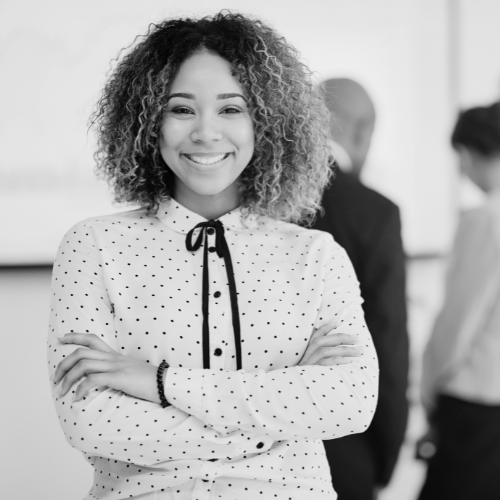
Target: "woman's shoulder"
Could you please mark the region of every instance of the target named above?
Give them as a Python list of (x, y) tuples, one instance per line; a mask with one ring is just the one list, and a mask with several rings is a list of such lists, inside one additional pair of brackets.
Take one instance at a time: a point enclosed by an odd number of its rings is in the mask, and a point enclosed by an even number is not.
[(102, 233), (110, 232), (114, 229), (127, 228), (149, 226), (157, 221), (156, 217), (147, 213), (146, 209), (139, 208), (131, 210), (103, 215), (89, 217), (74, 224), (66, 233), (66, 237), (87, 235), (97, 236)]
[(111, 225), (129, 223), (137, 223), (141, 221), (147, 221), (155, 218), (155, 215), (148, 215), (146, 209), (142, 208), (137, 208), (131, 210), (89, 217), (76, 223), (75, 226), (90, 226), (102, 224), (103, 225)]
[(267, 228), (272, 230), (281, 237), (303, 242), (309, 245), (319, 245), (329, 250), (334, 251), (342, 248), (334, 239), (330, 233), (323, 231), (304, 227), (294, 223), (272, 219), (266, 224)]

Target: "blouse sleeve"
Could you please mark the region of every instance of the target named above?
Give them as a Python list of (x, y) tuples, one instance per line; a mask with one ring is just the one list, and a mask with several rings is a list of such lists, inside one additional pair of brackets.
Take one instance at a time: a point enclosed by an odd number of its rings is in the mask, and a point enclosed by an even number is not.
[[(196, 458), (209, 459), (233, 457), (243, 454), (258, 441), (258, 437), (245, 432), (245, 440), (241, 439), (242, 432), (222, 435), (214, 429), (210, 428), (199, 419), (174, 406), (164, 409), (158, 404), (138, 399), (109, 388), (98, 388), (85, 398), (77, 402), (72, 402), (75, 387), (62, 398), (58, 396), (59, 387), (53, 387), (53, 396), (60, 423), (69, 443), (82, 452), (145, 466), (151, 465), (168, 460)], [(51, 379), (59, 362), (75, 349), (75, 345), (64, 345), (58, 342), (58, 337), (68, 332), (97, 333), (112, 349), (119, 350), (114, 325), (113, 309), (103, 278), (103, 269), (99, 256), (99, 249), (88, 229), (78, 225), (67, 233), (60, 246), (53, 270), (51, 306), (48, 345), (48, 366)]]
[(351, 263), (344, 250), (336, 245), (325, 265), (324, 286), (322, 300), (315, 327), (334, 321), (335, 327), (332, 333), (343, 333), (358, 334), (365, 348), (362, 356), (354, 358), (351, 364), (332, 366), (297, 366), (268, 372), (261, 370), (250, 373), (241, 370), (236, 372), (180, 368), (169, 368), (165, 379), (165, 394), (168, 400), (184, 411), (196, 417), (212, 428), (220, 431), (237, 429), (256, 432), (274, 440), (301, 438), (326, 440), (364, 431), (370, 423), (376, 407), (378, 388), (378, 365), (375, 350), (364, 320), (358, 283)]

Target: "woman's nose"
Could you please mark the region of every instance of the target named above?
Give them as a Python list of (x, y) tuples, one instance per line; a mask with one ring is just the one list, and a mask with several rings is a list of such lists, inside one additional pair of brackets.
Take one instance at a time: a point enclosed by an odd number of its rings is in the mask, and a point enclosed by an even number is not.
[(215, 117), (201, 116), (196, 122), (194, 127), (191, 133), (191, 140), (194, 142), (209, 142), (218, 141), (222, 139), (222, 131), (220, 125)]

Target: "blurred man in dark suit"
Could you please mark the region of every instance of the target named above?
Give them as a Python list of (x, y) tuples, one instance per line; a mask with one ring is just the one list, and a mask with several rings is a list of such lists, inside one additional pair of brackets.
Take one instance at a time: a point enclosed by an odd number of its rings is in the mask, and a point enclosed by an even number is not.
[(368, 152), (375, 121), (375, 109), (369, 96), (360, 85), (350, 79), (332, 79), (323, 82), (328, 106), (332, 113), (331, 134), (334, 140), (332, 147), (335, 158), (340, 167), (330, 187), (325, 191), (323, 199), (324, 216), (318, 216), (313, 228), (329, 232), (347, 252), (354, 266), (360, 285), (366, 321), (373, 338), (379, 359), (380, 371), (379, 401), (372, 424), (365, 433), (324, 442), (331, 470), (334, 488), (338, 492), (339, 500), (374, 500), (378, 490), (389, 482), (404, 438), (408, 412), (408, 404), (406, 396), (408, 368), (408, 337), (406, 327), (405, 272), (399, 209), (394, 203), (361, 183), (359, 177)]

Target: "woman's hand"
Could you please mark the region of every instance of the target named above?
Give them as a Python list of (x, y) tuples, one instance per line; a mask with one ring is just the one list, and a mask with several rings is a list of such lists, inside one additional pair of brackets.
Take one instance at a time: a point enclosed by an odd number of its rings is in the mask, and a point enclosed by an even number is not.
[(327, 335), (335, 327), (331, 324), (327, 324), (315, 330), (310, 340), (307, 348), (298, 366), (312, 365), (327, 366), (345, 364), (353, 362), (350, 358), (360, 356), (363, 352), (363, 347), (359, 345), (355, 345), (359, 339), (359, 335), (352, 335), (340, 333)]
[(83, 381), (79, 384), (75, 392), (74, 401), (78, 401), (87, 395), (93, 388), (103, 386), (118, 390), (135, 397), (160, 404), (156, 380), (157, 367), (145, 362), (121, 355), (108, 346), (104, 341), (93, 334), (69, 333), (58, 339), (63, 344), (73, 344), (83, 346), (77, 349), (60, 362), (56, 369), (53, 381), (56, 385), (62, 381), (59, 396), (64, 396), (76, 382), (85, 377)]

